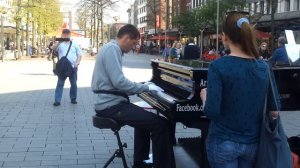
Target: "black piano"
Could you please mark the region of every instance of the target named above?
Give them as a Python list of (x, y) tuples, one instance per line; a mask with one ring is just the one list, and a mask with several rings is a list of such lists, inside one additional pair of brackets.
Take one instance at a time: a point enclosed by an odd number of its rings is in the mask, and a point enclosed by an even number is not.
[[(195, 143), (199, 143), (200, 148), (201, 146), (200, 154), (196, 154), (191, 151), (189, 153), (190, 157), (197, 162), (197, 166), (203, 168), (209, 167), (207, 160), (204, 143), (207, 136), (209, 121), (204, 115), (200, 95), (201, 88), (206, 87), (207, 77), (209, 62), (205, 62), (196, 60), (192, 60), (188, 61), (182, 60), (171, 63), (156, 60), (152, 60), (151, 66), (152, 64), (153, 75), (150, 81), (164, 89), (164, 93), (155, 93), (151, 92), (139, 94), (138, 96), (148, 103), (160, 113), (167, 117), (172, 123), (180, 122), (190, 128), (197, 128), (201, 130), (201, 138), (182, 138), (178, 139), (178, 144), (189, 148), (200, 149), (195, 147)], [(300, 67), (275, 67), (273, 68), (278, 89), (281, 98), (282, 110), (300, 110)]]
[(188, 145), (195, 149), (195, 146), (191, 146), (190, 142), (194, 142), (199, 144), (197, 151), (200, 151), (200, 155), (196, 154), (191, 156), (197, 163), (198, 167), (208, 167), (205, 148), (205, 140), (207, 136), (209, 121), (204, 115), (203, 112), (202, 102), (200, 98), (200, 94), (201, 88), (206, 87), (207, 74), (209, 63), (200, 61), (178, 61), (174, 63), (170, 63), (154, 60), (152, 60), (153, 75), (151, 81), (155, 84), (165, 90), (161, 93), (148, 92), (137, 95), (145, 101), (159, 112), (168, 118), (170, 122), (180, 122), (187, 127), (201, 129), (201, 137), (200, 138), (186, 138), (178, 139), (179, 144)]
[(299, 111), (300, 109), (300, 67), (294, 66), (275, 66), (273, 69), (277, 85), (281, 100), (281, 110), (284, 111)]

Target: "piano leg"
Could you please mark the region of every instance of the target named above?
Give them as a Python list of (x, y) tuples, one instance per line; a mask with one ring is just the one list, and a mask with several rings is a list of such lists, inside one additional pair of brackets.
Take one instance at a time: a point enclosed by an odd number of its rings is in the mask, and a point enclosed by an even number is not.
[(201, 168), (209, 168), (209, 165), (207, 155), (205, 142), (208, 134), (208, 130), (206, 130), (202, 129), (201, 132)]
[(176, 134), (176, 123), (174, 122), (169, 122), (169, 130), (170, 144), (174, 146), (177, 144), (176, 139), (175, 132)]

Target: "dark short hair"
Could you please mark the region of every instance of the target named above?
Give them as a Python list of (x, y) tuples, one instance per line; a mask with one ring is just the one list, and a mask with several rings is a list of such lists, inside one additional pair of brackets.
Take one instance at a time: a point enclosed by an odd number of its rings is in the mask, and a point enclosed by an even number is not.
[(278, 40), (279, 44), (283, 45), (287, 43), (287, 41), (285, 37), (283, 36), (279, 37)]
[(70, 34), (72, 32), (68, 29), (63, 29), (62, 34)]
[(190, 37), (189, 36), (188, 42), (190, 43), (194, 43), (194, 38)]
[(128, 34), (131, 40), (132, 39), (136, 39), (140, 38), (140, 34), (137, 28), (134, 26), (130, 24), (126, 24), (128, 25), (124, 25), (118, 32), (117, 36), (118, 38), (122, 38), (123, 36)]

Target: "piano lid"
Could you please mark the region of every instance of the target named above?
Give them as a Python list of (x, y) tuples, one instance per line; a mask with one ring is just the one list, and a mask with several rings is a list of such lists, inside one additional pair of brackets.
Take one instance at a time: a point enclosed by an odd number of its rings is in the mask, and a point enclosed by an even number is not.
[(167, 62), (156, 60), (152, 60), (152, 62), (155, 62), (161, 64), (169, 65), (173, 67), (187, 71), (191, 71), (207, 69), (209, 67), (210, 63), (211, 62), (207, 62), (199, 60), (172, 60), (172, 62)]

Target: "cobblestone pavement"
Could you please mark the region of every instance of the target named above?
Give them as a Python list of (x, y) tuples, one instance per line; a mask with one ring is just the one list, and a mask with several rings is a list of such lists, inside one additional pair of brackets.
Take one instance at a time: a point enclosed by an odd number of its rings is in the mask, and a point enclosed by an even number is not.
[[(42, 167), (53, 168), (58, 167), (63, 168), (68, 167), (72, 168), (101, 167), (113, 152), (116, 147), (116, 140), (113, 134), (110, 130), (101, 130), (97, 129), (92, 126), (93, 105), (92, 94), (90, 87), (91, 77), (94, 64), (94, 58), (86, 56), (79, 68), (78, 81), (78, 105), (72, 105), (68, 97), (69, 87), (69, 81), (65, 85), (64, 95), (61, 107), (53, 107), (54, 91), (56, 84), (56, 78), (52, 73), (52, 63), (44, 59), (37, 59), (18, 61), (7, 61), (0, 64), (0, 167)], [(154, 56), (144, 55), (142, 54), (138, 56), (134, 55), (126, 55), (124, 58), (124, 72), (128, 78), (137, 82), (148, 81), (151, 76), (151, 69), (149, 63), (150, 58), (155, 58)], [(285, 128), (289, 136), (293, 135), (300, 134), (300, 112), (282, 112), (282, 116)], [(132, 165), (133, 145), (133, 128), (126, 126), (120, 132), (123, 143), (127, 141), (128, 147), (125, 151), (129, 165)], [(185, 129), (182, 125), (178, 124), (176, 137), (186, 136), (191, 137), (199, 135), (201, 131), (194, 129)], [(117, 168), (121, 167), (121, 159), (116, 159), (111, 167)], [(140, 100), (136, 97), (132, 97), (133, 103)]]

